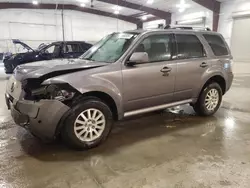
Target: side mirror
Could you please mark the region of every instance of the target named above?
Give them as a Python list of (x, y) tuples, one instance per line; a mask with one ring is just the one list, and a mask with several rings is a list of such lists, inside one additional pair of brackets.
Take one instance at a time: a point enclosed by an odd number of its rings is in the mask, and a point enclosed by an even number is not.
[(148, 53), (144, 52), (134, 52), (131, 56), (128, 62), (127, 61), (127, 65), (131, 65), (132, 66), (136, 64), (146, 63), (150, 61), (149, 60)]

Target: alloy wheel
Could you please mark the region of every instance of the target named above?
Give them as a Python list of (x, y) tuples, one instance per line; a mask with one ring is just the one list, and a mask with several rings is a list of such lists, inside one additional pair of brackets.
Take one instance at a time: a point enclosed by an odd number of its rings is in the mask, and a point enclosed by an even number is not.
[(78, 139), (79, 139), (84, 142), (90, 142), (95, 140), (101, 136), (105, 128), (106, 122), (104, 114), (99, 110), (94, 108), (90, 108), (80, 113), (76, 119), (74, 123), (74, 132)]
[(216, 89), (212, 89), (210, 90), (209, 90), (206, 96), (205, 101), (205, 107), (208, 109), (206, 110), (213, 111), (214, 111), (217, 106), (219, 102), (219, 93)]

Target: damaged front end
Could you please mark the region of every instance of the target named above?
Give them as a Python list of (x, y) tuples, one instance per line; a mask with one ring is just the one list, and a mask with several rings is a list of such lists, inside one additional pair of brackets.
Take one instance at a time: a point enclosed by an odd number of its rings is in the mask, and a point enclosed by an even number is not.
[[(30, 130), (31, 133), (44, 140), (53, 140), (57, 134), (57, 128), (60, 123), (62, 118), (70, 109), (74, 101), (80, 97), (80, 93), (75, 89), (67, 83), (49, 84), (44, 85), (41, 83), (45, 80), (37, 78), (33, 78), (31, 79), (27, 79), (21, 82), (17, 81), (15, 82), (14, 87), (10, 86), (10, 90), (6, 92), (6, 97), (7, 105), (11, 106), (11, 114), (16, 124)], [(18, 90), (18, 87), (20, 87), (20, 95), (15, 94), (15, 90)], [(15, 96), (21, 96), (18, 98)]]
[[(37, 136), (43, 139), (49, 140), (55, 138), (58, 132), (58, 126), (59, 128), (64, 118), (70, 110), (81, 98), (82, 94), (78, 90), (68, 83), (59, 80), (57, 81), (50, 82), (50, 79), (56, 78), (64, 75), (71, 74), (76, 72), (95, 68), (103, 66), (108, 64), (102, 63), (93, 63), (81, 60), (77, 61), (65, 61), (38, 62), (40, 64), (31, 65), (24, 65), (17, 67), (13, 76), (11, 76), (7, 84), (6, 95), (6, 103), (11, 109), (11, 113), (14, 120), (17, 124), (28, 129)], [(65, 63), (63, 65), (59, 63)]]
[(39, 80), (35, 79), (29, 79), (31, 80), (26, 80), (22, 83), (22, 87), (25, 92), (24, 96), (24, 100), (34, 101), (47, 100), (56, 100), (60, 101), (66, 105), (71, 107), (72, 100), (80, 95), (80, 93), (75, 89), (73, 87), (66, 83), (62, 83), (46, 85), (41, 85)]

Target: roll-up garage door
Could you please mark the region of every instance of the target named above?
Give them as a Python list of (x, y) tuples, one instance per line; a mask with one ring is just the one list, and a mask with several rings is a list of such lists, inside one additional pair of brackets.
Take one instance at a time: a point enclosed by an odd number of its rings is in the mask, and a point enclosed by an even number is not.
[(234, 59), (234, 61), (239, 62), (249, 62), (250, 64), (250, 17), (243, 17), (241, 18), (234, 18), (232, 35), (231, 42), (231, 48)]

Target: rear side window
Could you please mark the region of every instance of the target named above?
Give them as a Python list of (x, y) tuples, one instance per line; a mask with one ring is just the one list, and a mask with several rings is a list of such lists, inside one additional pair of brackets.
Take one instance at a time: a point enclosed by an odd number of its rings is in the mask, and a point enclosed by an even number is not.
[(74, 52), (81, 52), (82, 50), (81, 51), (81, 46), (80, 45), (76, 43), (77, 44), (71, 44), (72, 50)]
[(203, 35), (209, 44), (212, 49), (213, 53), (217, 56), (219, 56), (228, 55), (229, 53), (225, 43), (221, 37), (217, 35), (203, 34), (205, 35)]
[(194, 35), (178, 34), (176, 36), (178, 55), (178, 59), (183, 59), (196, 58), (200, 58), (205, 56), (206, 55), (202, 44), (198, 38)]
[(93, 45), (91, 45), (87, 43), (82, 43), (81, 46), (82, 51), (86, 51)]
[(65, 45), (64, 46), (64, 53), (81, 52), (82, 52), (81, 48), (79, 44), (67, 44)]

